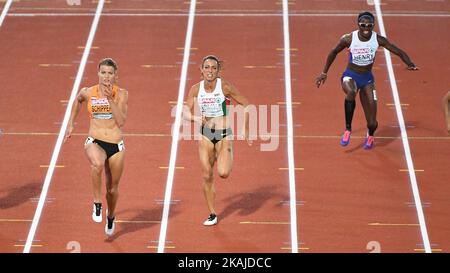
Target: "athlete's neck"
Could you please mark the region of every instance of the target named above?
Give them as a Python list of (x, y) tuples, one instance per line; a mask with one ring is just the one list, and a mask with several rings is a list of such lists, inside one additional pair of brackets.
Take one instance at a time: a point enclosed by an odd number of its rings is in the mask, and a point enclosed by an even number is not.
[(205, 91), (213, 91), (215, 88), (217, 82), (217, 78), (211, 81), (205, 80), (204, 81), (204, 87)]

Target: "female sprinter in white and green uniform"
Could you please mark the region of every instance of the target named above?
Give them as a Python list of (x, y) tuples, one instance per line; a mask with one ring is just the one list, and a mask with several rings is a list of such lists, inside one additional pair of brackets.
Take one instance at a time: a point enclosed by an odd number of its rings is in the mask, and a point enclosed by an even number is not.
[[(203, 80), (192, 86), (187, 97), (186, 106), (184, 113), (184, 118), (202, 124), (201, 131), (202, 137), (199, 141), (199, 153), (202, 169), (204, 195), (207, 203), (210, 214), (203, 224), (209, 226), (217, 224), (218, 220), (215, 208), (215, 190), (213, 182), (213, 168), (216, 161), (218, 174), (222, 178), (227, 178), (231, 172), (233, 161), (232, 132), (227, 123), (227, 110), (226, 106), (231, 98), (244, 107), (247, 107), (249, 101), (230, 83), (218, 77), (221, 67), (221, 63), (217, 57), (212, 55), (204, 57), (200, 68)], [(249, 134), (248, 113), (245, 110), (244, 132), (244, 136), (250, 146)], [(202, 114), (201, 118), (193, 115), (195, 98)]]

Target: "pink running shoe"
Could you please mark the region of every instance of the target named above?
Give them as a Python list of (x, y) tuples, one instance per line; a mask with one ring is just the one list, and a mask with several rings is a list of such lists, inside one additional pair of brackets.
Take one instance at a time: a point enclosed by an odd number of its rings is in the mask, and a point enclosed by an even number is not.
[(340, 141), (340, 145), (342, 146), (346, 146), (348, 145), (350, 141), (351, 131), (347, 130), (346, 130), (343, 135)]
[(365, 141), (364, 144), (363, 148), (367, 150), (372, 149), (374, 144), (374, 136), (367, 136)]

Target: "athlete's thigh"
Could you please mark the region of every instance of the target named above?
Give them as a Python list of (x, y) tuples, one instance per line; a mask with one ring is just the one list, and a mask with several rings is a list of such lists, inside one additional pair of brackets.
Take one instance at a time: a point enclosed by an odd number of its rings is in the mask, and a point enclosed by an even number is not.
[(362, 105), (364, 109), (376, 110), (377, 100), (376, 94), (375, 87), (373, 83), (370, 83), (362, 88), (360, 92), (360, 100)]
[(198, 148), (201, 166), (204, 171), (207, 170), (209, 171), (214, 164), (215, 159), (215, 155), (214, 144), (208, 139), (204, 136), (201, 137), (203, 138), (199, 140), (198, 144)]
[(358, 90), (357, 88), (357, 84), (356, 84), (355, 80), (350, 77), (346, 76), (344, 76), (341, 82), (341, 85), (343, 90), (345, 94), (349, 94), (347, 93), (351, 92), (355, 94), (356, 94)]
[(90, 143), (85, 145), (85, 153), (87, 157), (91, 164), (91, 165), (98, 166), (104, 164), (105, 161), (107, 157), (106, 153), (100, 146), (95, 143)]
[(113, 184), (114, 183), (118, 183), (121, 176), (123, 172), (125, 155), (125, 150), (121, 150), (123, 151), (118, 152), (109, 158), (108, 161), (109, 170), (111, 174)]
[(218, 168), (222, 168), (225, 170), (230, 170), (232, 166), (233, 162), (233, 145), (232, 136), (230, 135), (223, 139), (217, 143), (215, 149), (216, 147), (217, 160)]

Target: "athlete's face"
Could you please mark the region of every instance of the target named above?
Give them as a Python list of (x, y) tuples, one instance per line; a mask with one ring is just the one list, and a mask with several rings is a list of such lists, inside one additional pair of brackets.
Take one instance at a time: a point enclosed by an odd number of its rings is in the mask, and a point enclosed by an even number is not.
[(373, 28), (374, 28), (374, 21), (369, 17), (363, 17), (358, 23), (360, 35), (368, 39), (371, 37)]
[(202, 75), (204, 80), (211, 81), (215, 80), (218, 76), (219, 70), (219, 66), (216, 60), (211, 59), (207, 59), (203, 64), (201, 70)]
[(106, 85), (104, 86), (109, 86), (114, 84), (116, 79), (116, 72), (114, 69), (114, 67), (106, 65), (101, 65), (99, 70), (98, 72), (99, 80), (99, 84)]

